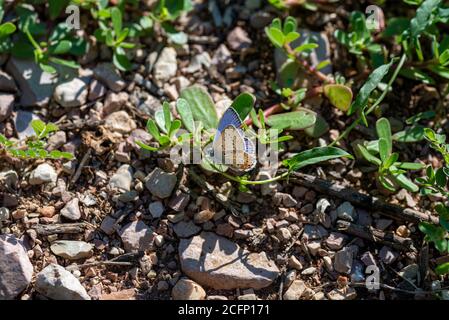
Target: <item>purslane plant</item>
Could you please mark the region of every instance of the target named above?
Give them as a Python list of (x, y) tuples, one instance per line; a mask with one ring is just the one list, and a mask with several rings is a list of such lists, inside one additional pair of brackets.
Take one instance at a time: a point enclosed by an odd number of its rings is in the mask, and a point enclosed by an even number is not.
[(422, 163), (403, 162), (399, 161), (399, 153), (393, 152), (393, 140), (389, 121), (385, 118), (380, 118), (376, 123), (376, 129), (379, 140), (373, 141), (375, 145), (369, 149), (361, 144), (357, 144), (358, 151), (364, 159), (378, 167), (377, 178), (380, 184), (386, 189), (391, 192), (395, 191), (400, 187), (412, 192), (417, 192), (420, 188), (404, 175), (409, 170), (419, 170), (423, 168)]
[(16, 30), (16, 26), (11, 22), (7, 22), (1, 23), (5, 12), (3, 7), (4, 5), (4, 0), (0, 0), (0, 54), (3, 53), (9, 52), (12, 46), (12, 43), (10, 35), (14, 33)]
[(24, 141), (13, 141), (6, 138), (5, 136), (0, 134), (0, 150), (3, 149), (13, 157), (19, 158), (30, 159), (40, 158), (41, 159), (72, 159), (75, 157), (70, 153), (57, 150), (47, 151), (46, 148), (46, 140), (50, 134), (55, 132), (59, 129), (55, 124), (51, 123), (46, 124), (40, 120), (34, 120), (31, 122), (31, 126), (36, 134), (28, 138)]
[[(432, 129), (425, 128), (425, 137), (429, 142), (431, 147), (442, 155), (444, 162), (442, 167), (435, 169), (431, 166), (426, 167), (426, 177), (415, 179), (421, 185), (421, 194), (426, 195), (439, 195), (444, 197), (444, 203), (436, 203), (435, 210), (439, 216), (439, 225), (435, 225), (429, 222), (421, 222), (418, 227), (425, 235), (425, 241), (434, 243), (435, 247), (440, 253), (449, 254), (449, 206), (446, 204), (449, 197), (449, 192), (447, 188), (447, 183), (449, 179), (449, 146), (446, 142), (446, 136), (444, 135), (435, 133)], [(443, 263), (436, 267), (435, 272), (440, 275), (449, 273), (449, 263)]]

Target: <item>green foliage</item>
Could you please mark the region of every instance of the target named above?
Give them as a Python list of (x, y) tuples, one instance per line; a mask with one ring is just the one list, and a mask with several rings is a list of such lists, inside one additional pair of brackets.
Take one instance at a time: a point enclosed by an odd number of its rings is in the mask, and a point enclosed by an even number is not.
[(199, 86), (192, 86), (181, 90), (180, 97), (186, 100), (190, 106), (195, 121), (199, 121), (203, 124), (206, 129), (215, 129), (218, 124), (218, 118), (213, 100), (208, 93), (203, 87)]
[(301, 152), (295, 155), (290, 158), (283, 161), (283, 165), (287, 166), (289, 169), (289, 171), (296, 171), (306, 166), (314, 164), (332, 159), (344, 157), (351, 158), (353, 157), (350, 154), (343, 150), (335, 147), (317, 147), (312, 149)]
[(372, 147), (368, 149), (367, 145), (358, 144), (357, 147), (359, 154), (367, 161), (375, 165), (378, 169), (377, 179), (384, 188), (392, 192), (396, 191), (400, 187), (407, 189), (408, 191), (415, 192), (419, 190), (418, 186), (406, 177), (405, 173), (409, 170), (418, 170), (423, 168), (423, 165), (419, 163), (399, 162), (399, 153), (393, 153), (393, 138), (389, 121), (385, 118), (380, 118), (376, 124), (376, 129), (378, 137), (377, 143), (377, 147)]
[(365, 16), (362, 12), (356, 11), (351, 13), (350, 20), (350, 32), (345, 32), (341, 30), (336, 30), (334, 35), (338, 42), (347, 48), (349, 52), (355, 55), (364, 62), (366, 61), (365, 54), (368, 54), (372, 62), (372, 65), (376, 67), (384, 62), (384, 58), (382, 46), (379, 44), (375, 43), (370, 31), (367, 27)]
[(342, 111), (346, 112), (350, 108), (353, 96), (352, 90), (348, 87), (344, 85), (338, 84), (328, 84), (323, 87), (324, 91), (324, 95), (328, 98), (330, 103)]
[(56, 132), (58, 128), (55, 124), (51, 123), (46, 124), (40, 120), (32, 120), (31, 125), (35, 133), (36, 134), (25, 141), (16, 142), (8, 139), (4, 136), (0, 134), (0, 147), (12, 156), (17, 158), (32, 159), (38, 158), (41, 159), (74, 159), (73, 155), (71, 153), (63, 152), (57, 150), (47, 151), (45, 139), (52, 133)]
[(126, 49), (131, 49), (135, 47), (136, 44), (125, 41), (129, 35), (130, 29), (123, 26), (122, 11), (117, 7), (110, 7), (112, 8), (102, 9), (100, 14), (100, 18), (98, 22), (99, 27), (95, 32), (95, 36), (97, 40), (105, 44), (113, 50), (113, 63), (119, 70), (126, 71), (130, 70), (132, 66), (131, 63), (126, 55)]
[(13, 23), (9, 22), (1, 23), (3, 19), (4, 13), (4, 0), (0, 0), (0, 54), (8, 52), (11, 49), (12, 45), (12, 41), (10, 37), (10, 35), (14, 33), (16, 31), (16, 27)]

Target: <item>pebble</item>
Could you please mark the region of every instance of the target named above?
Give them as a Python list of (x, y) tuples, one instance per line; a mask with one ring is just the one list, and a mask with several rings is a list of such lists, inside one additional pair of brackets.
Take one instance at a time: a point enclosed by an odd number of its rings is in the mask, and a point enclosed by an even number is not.
[(70, 260), (76, 260), (80, 259), (89, 258), (92, 254), (93, 245), (90, 244), (83, 241), (59, 240), (52, 243), (50, 247), (51, 251), (56, 255)]
[(300, 299), (307, 287), (306, 286), (303, 280), (294, 280), (287, 290), (284, 294), (283, 296), (283, 300), (300, 300)]
[(154, 195), (161, 199), (168, 198), (171, 194), (177, 182), (176, 174), (170, 173), (165, 172), (159, 168), (155, 168), (145, 179), (146, 180), (145, 185), (148, 190)]
[(105, 115), (111, 114), (111, 113), (122, 110), (125, 105), (129, 100), (129, 95), (125, 92), (121, 92), (117, 93), (110, 91), (107, 95), (104, 101), (103, 106), (102, 114)]
[(207, 210), (203, 210), (197, 213), (195, 213), (194, 218), (194, 222), (200, 224), (204, 223), (212, 219), (213, 218), (215, 218), (215, 214), (213, 211), (206, 209)]
[(188, 221), (181, 221), (173, 225), (173, 229), (176, 234), (179, 238), (187, 238), (192, 236), (198, 233), (201, 229), (202, 228), (198, 226), (191, 221), (190, 220)]
[(10, 117), (12, 113), (14, 104), (15, 97), (12, 94), (0, 93), (0, 122), (2, 122)]
[(247, 32), (242, 28), (238, 26), (228, 33), (227, 38), (227, 42), (229, 46), (232, 50), (239, 51), (247, 48), (251, 46), (252, 42), (252, 41), (248, 36)]
[(362, 254), (361, 259), (361, 261), (366, 265), (364, 266), (368, 266), (372, 265), (376, 266), (376, 261), (372, 253), (368, 251)]
[(152, 247), (154, 239), (154, 233), (144, 222), (140, 221), (133, 221), (126, 225), (120, 230), (119, 235), (123, 243), (125, 251), (128, 252), (144, 251), (149, 249)]
[(300, 261), (293, 255), (289, 258), (288, 262), (288, 266), (291, 268), (298, 270), (302, 270), (303, 268), (303, 267)]
[(163, 203), (159, 201), (155, 201), (155, 202), (150, 203), (149, 207), (149, 211), (152, 216), (152, 217), (156, 219), (161, 217), (164, 212), (165, 209)]
[(183, 211), (188, 204), (190, 200), (190, 196), (188, 194), (184, 193), (179, 190), (176, 190), (174, 194), (170, 200), (168, 204), (168, 208), (169, 207), (175, 211), (179, 212)]
[(349, 274), (351, 271), (352, 266), (353, 262), (354, 250), (350, 247), (345, 247), (339, 251), (335, 253), (334, 260), (334, 268), (337, 272), (342, 273)]
[(89, 86), (89, 91), (88, 98), (87, 96), (88, 101), (94, 101), (106, 95), (107, 91), (106, 87), (99, 81), (96, 79), (92, 79)]
[(18, 181), (18, 175), (16, 171), (12, 170), (6, 170), (8, 171), (4, 171), (0, 172), (0, 183), (1, 183), (5, 186), (10, 189), (15, 189)]
[(14, 299), (24, 290), (25, 290), (32, 280), (33, 272), (33, 267), (28, 256), (25, 248), (20, 240), (13, 235), (5, 234), (1, 234), (0, 239), (0, 300), (10, 300)]
[(170, 47), (164, 47), (159, 56), (157, 61), (154, 65), (153, 70), (153, 76), (157, 83), (161, 83), (165, 82), (176, 76), (177, 70), (177, 54), (175, 49)]
[(346, 236), (340, 233), (336, 232), (332, 232), (326, 240), (326, 245), (332, 250), (340, 250), (344, 245), (346, 238)]
[(85, 289), (74, 275), (59, 265), (54, 264), (50, 264), (41, 271), (36, 277), (35, 287), (37, 292), (53, 300), (91, 300)]
[(10, 213), (8, 208), (4, 207), (0, 207), (0, 223), (3, 222), (8, 221), (10, 218)]
[(357, 220), (357, 213), (355, 209), (350, 202), (344, 202), (336, 209), (338, 218), (342, 219), (347, 221), (354, 222)]
[(383, 246), (380, 250), (379, 253), (379, 257), (384, 263), (389, 265), (396, 261), (399, 256), (399, 254), (395, 251), (391, 249), (391, 248), (387, 246)]
[(125, 88), (126, 84), (115, 67), (112, 63), (100, 63), (93, 69), (94, 77), (103, 83), (108, 87), (115, 92), (120, 92)]
[(305, 239), (312, 240), (316, 240), (321, 239), (328, 236), (328, 231), (323, 227), (319, 225), (306, 224), (304, 227), (304, 230), (302, 238)]
[(109, 187), (112, 188), (116, 188), (123, 192), (127, 192), (131, 190), (131, 185), (133, 177), (133, 170), (131, 166), (127, 164), (123, 164), (125, 165), (120, 166), (114, 175), (110, 178), (109, 183)]
[(115, 300), (119, 301), (136, 300), (136, 294), (135, 289), (131, 288), (132, 289), (121, 290), (116, 292), (112, 292), (108, 294), (103, 294), (102, 293), (98, 300)]
[(342, 289), (334, 289), (330, 291), (327, 295), (330, 300), (352, 300), (356, 298), (357, 296), (357, 294), (354, 288), (350, 287)]
[(127, 134), (137, 128), (136, 122), (132, 119), (126, 111), (122, 110), (121, 111), (117, 111), (110, 114), (105, 118), (105, 127), (113, 132), (117, 132), (123, 134)]
[(38, 185), (46, 183), (56, 183), (57, 178), (57, 174), (54, 168), (50, 165), (46, 163), (44, 163), (39, 165), (32, 171), (30, 175), (29, 182), (32, 185)]
[(78, 107), (85, 104), (87, 100), (88, 91), (86, 82), (79, 78), (74, 78), (68, 81), (58, 84), (55, 89), (53, 95), (54, 99), (57, 103), (63, 107), (69, 108), (74, 107)]
[(300, 275), (309, 276), (313, 275), (316, 271), (317, 270), (316, 267), (315, 267), (311, 266), (313, 267), (309, 267), (305, 269), (300, 273), (302, 274)]
[(18, 89), (15, 83), (13, 78), (8, 74), (7, 73), (0, 70), (0, 90), (1, 92), (5, 92), (16, 93)]
[(34, 120), (40, 119), (37, 115), (33, 113), (28, 111), (18, 110), (13, 117), (14, 122), (14, 126), (18, 135), (19, 139), (22, 140), (26, 138), (34, 135), (34, 131), (32, 127), (31, 126), (31, 121)]
[(115, 233), (116, 229), (116, 219), (115, 219), (108, 215), (103, 220), (100, 226), (100, 229), (108, 235), (111, 235)]
[(334, 267), (333, 266), (331, 257), (327, 256), (325, 256), (323, 257), (324, 265), (325, 267), (328, 272), (332, 272), (334, 271)]
[(180, 279), (173, 288), (171, 292), (173, 300), (204, 300), (206, 296), (205, 290), (197, 283), (189, 279)]
[(256, 29), (261, 29), (265, 27), (270, 24), (273, 19), (273, 16), (269, 13), (265, 11), (259, 11), (261, 10), (254, 12), (250, 17), (250, 26)]
[(22, 107), (26, 107), (37, 106), (42, 107), (48, 104), (53, 94), (54, 89), (58, 81), (58, 77), (52, 74), (44, 72), (32, 59), (25, 60), (11, 57), (6, 66), (6, 71), (14, 78), (18, 85), (21, 93), (19, 102)]
[(417, 264), (411, 264), (406, 266), (399, 271), (399, 275), (406, 279), (413, 280), (417, 279), (419, 275), (419, 265)]
[(311, 241), (307, 243), (307, 247), (310, 253), (314, 256), (316, 256), (321, 248), (321, 241), (317, 240), (319, 241)]
[(81, 218), (81, 214), (79, 206), (79, 200), (78, 198), (74, 198), (68, 202), (60, 212), (61, 216), (74, 221), (78, 220)]
[(225, 289), (229, 290), (239, 288), (247, 288), (260, 289), (269, 286), (278, 277), (280, 272), (274, 262), (268, 259), (265, 252), (256, 253), (252, 253), (247, 250), (240, 247), (235, 243), (227, 239), (210, 232), (204, 232), (189, 239), (181, 239), (178, 250), (180, 258), (181, 266), (183, 272), (201, 285), (211, 287), (215, 289)]

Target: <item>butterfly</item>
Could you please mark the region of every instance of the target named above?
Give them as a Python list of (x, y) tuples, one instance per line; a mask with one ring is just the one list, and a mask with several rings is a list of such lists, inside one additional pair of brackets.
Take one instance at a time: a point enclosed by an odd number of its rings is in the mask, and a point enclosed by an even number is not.
[(240, 117), (233, 107), (229, 107), (225, 112), (219, 122), (216, 134), (212, 143), (212, 148), (211, 153), (213, 162), (216, 164), (223, 164), (237, 171), (248, 171), (254, 168), (256, 164), (256, 150), (254, 144), (250, 139), (246, 137), (242, 128), (243, 123)]

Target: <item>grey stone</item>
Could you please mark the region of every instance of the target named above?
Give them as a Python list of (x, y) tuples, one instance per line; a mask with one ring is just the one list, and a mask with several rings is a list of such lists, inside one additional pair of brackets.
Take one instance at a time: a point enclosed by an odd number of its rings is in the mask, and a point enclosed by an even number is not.
[(5, 92), (16, 93), (18, 89), (15, 83), (13, 78), (8, 74), (0, 70), (0, 90), (1, 92)]
[(61, 216), (74, 221), (78, 220), (81, 218), (81, 214), (79, 206), (79, 200), (78, 198), (74, 198), (68, 202), (60, 212)]
[(346, 236), (340, 233), (336, 232), (332, 232), (326, 240), (326, 243), (330, 250), (338, 250), (342, 248), (346, 239)]
[(22, 140), (26, 138), (34, 135), (34, 131), (32, 127), (31, 126), (31, 121), (39, 119), (37, 115), (33, 113), (28, 111), (18, 110), (15, 114), (14, 119), (14, 123), (16, 131), (20, 140)]
[(116, 219), (115, 219), (110, 216), (106, 216), (103, 220), (100, 226), (100, 229), (108, 235), (112, 235), (116, 230), (115, 223), (116, 223)]
[(350, 247), (345, 247), (339, 251), (335, 253), (334, 260), (334, 269), (338, 272), (348, 274), (352, 271), (351, 270), (353, 262), (354, 252), (352, 248)]
[(145, 185), (148, 190), (154, 195), (162, 199), (166, 198), (170, 196), (177, 182), (177, 179), (175, 173), (169, 173), (165, 172), (159, 168), (155, 168), (145, 179), (146, 180)]
[(304, 227), (304, 232), (302, 237), (307, 239), (310, 240), (314, 240), (321, 239), (328, 236), (328, 231), (323, 227), (319, 225), (315, 225), (307, 224)]
[(20, 87), (21, 94), (20, 101), (20, 105), (24, 107), (37, 106), (46, 106), (53, 94), (54, 89), (58, 81), (58, 76), (55, 74), (50, 74), (43, 71), (41, 69), (33, 60), (24, 60), (13, 57), (9, 59), (6, 68), (7, 72), (12, 75), (12, 76)]
[(176, 49), (169, 47), (164, 47), (159, 56), (158, 59), (153, 68), (153, 74), (155, 81), (161, 83), (167, 81), (176, 76), (177, 68), (177, 58)]
[(0, 184), (2, 184), (6, 186), (6, 187), (10, 189), (14, 189), (16, 187), (18, 180), (18, 175), (16, 171), (12, 170), (7, 170), (9, 171), (4, 171), (0, 172)]
[(110, 114), (106, 117), (105, 122), (105, 127), (110, 130), (114, 132), (119, 132), (117, 133), (125, 134), (129, 133), (135, 129), (137, 128), (136, 122), (132, 119), (126, 111), (122, 110), (121, 111), (117, 111)]
[(126, 84), (115, 67), (112, 63), (100, 63), (93, 69), (94, 77), (103, 83), (108, 87), (115, 92), (121, 91), (125, 88)]
[(238, 26), (228, 33), (227, 38), (227, 42), (230, 48), (233, 50), (237, 51), (245, 49), (251, 46), (252, 42), (252, 41), (248, 36), (247, 32), (242, 28)]
[(90, 257), (92, 254), (93, 245), (90, 244), (83, 241), (59, 240), (52, 243), (50, 247), (52, 252), (56, 255), (62, 257), (66, 259), (73, 260), (81, 259)]
[(0, 93), (0, 122), (1, 122), (7, 119), (11, 116), (13, 109), (14, 103), (14, 99), (15, 101), (14, 95), (5, 93)]
[(162, 215), (165, 209), (163, 203), (159, 201), (155, 201), (155, 202), (150, 203), (149, 208), (150, 214), (151, 214), (153, 218), (160, 218)]
[(59, 265), (54, 264), (50, 264), (41, 271), (36, 277), (36, 282), (35, 287), (38, 292), (47, 297), (54, 300), (91, 300), (85, 289), (74, 275)]
[(133, 170), (131, 166), (127, 164), (123, 164), (125, 165), (120, 166), (114, 175), (110, 178), (109, 183), (109, 187), (112, 188), (116, 188), (123, 192), (126, 192), (131, 190), (131, 185), (133, 177)]
[(387, 246), (384, 246), (380, 249), (379, 254), (379, 258), (386, 264), (391, 264), (396, 261), (399, 256), (399, 253), (398, 253)]
[(193, 281), (189, 279), (180, 279), (176, 284), (172, 290), (172, 296), (173, 300), (204, 300), (206, 296), (206, 292), (200, 285)]
[(57, 174), (54, 168), (48, 164), (44, 163), (39, 165), (32, 171), (30, 175), (29, 182), (32, 185), (37, 185), (45, 183), (56, 183), (57, 178)]
[(179, 190), (176, 190), (174, 194), (170, 200), (168, 204), (169, 207), (174, 210), (178, 212), (179, 212), (183, 211), (188, 204), (190, 200), (190, 196), (188, 194), (184, 193)]
[(376, 261), (374, 257), (371, 252), (368, 251), (361, 255), (361, 261), (366, 265), (364, 266), (368, 266), (372, 265), (376, 266)]
[(342, 219), (347, 221), (354, 222), (357, 220), (357, 213), (355, 209), (352, 205), (351, 203), (346, 201), (346, 202), (343, 203), (336, 209), (338, 218)]
[(88, 91), (86, 82), (79, 78), (74, 78), (70, 80), (59, 84), (55, 88), (53, 96), (56, 102), (63, 107), (69, 108), (74, 107), (78, 107), (85, 104), (87, 100)]
[(197, 282), (202, 285), (217, 289), (226, 289), (247, 288), (260, 289), (269, 286), (278, 276), (280, 272), (275, 263), (267, 258), (265, 252), (257, 253), (252, 253), (240, 247), (233, 242), (225, 238), (210, 232), (204, 232), (199, 235), (189, 239), (181, 239), (178, 250), (180, 257), (181, 267), (184, 273)]
[(250, 15), (250, 26), (256, 29), (261, 29), (269, 25), (273, 19), (273, 17), (270, 13), (263, 11), (257, 11)]
[(120, 230), (119, 235), (123, 243), (125, 251), (129, 252), (144, 251), (149, 249), (153, 247), (154, 235), (153, 231), (142, 221), (133, 221), (125, 226)]
[(99, 81), (97, 79), (93, 79), (90, 84), (89, 87), (88, 101), (94, 101), (106, 95), (107, 91), (106, 87)]
[(177, 236), (181, 238), (187, 238), (192, 236), (196, 234), (200, 231), (201, 231), (201, 227), (198, 226), (191, 221), (187, 221), (181, 221), (173, 225), (173, 229)]
[(0, 236), (0, 300), (11, 300), (16, 298), (31, 282), (33, 274), (33, 266), (30, 261), (26, 251), (22, 243), (14, 235), (4, 234)]
[(283, 296), (283, 300), (300, 300), (300, 299), (307, 287), (306, 286), (303, 280), (294, 280)]

